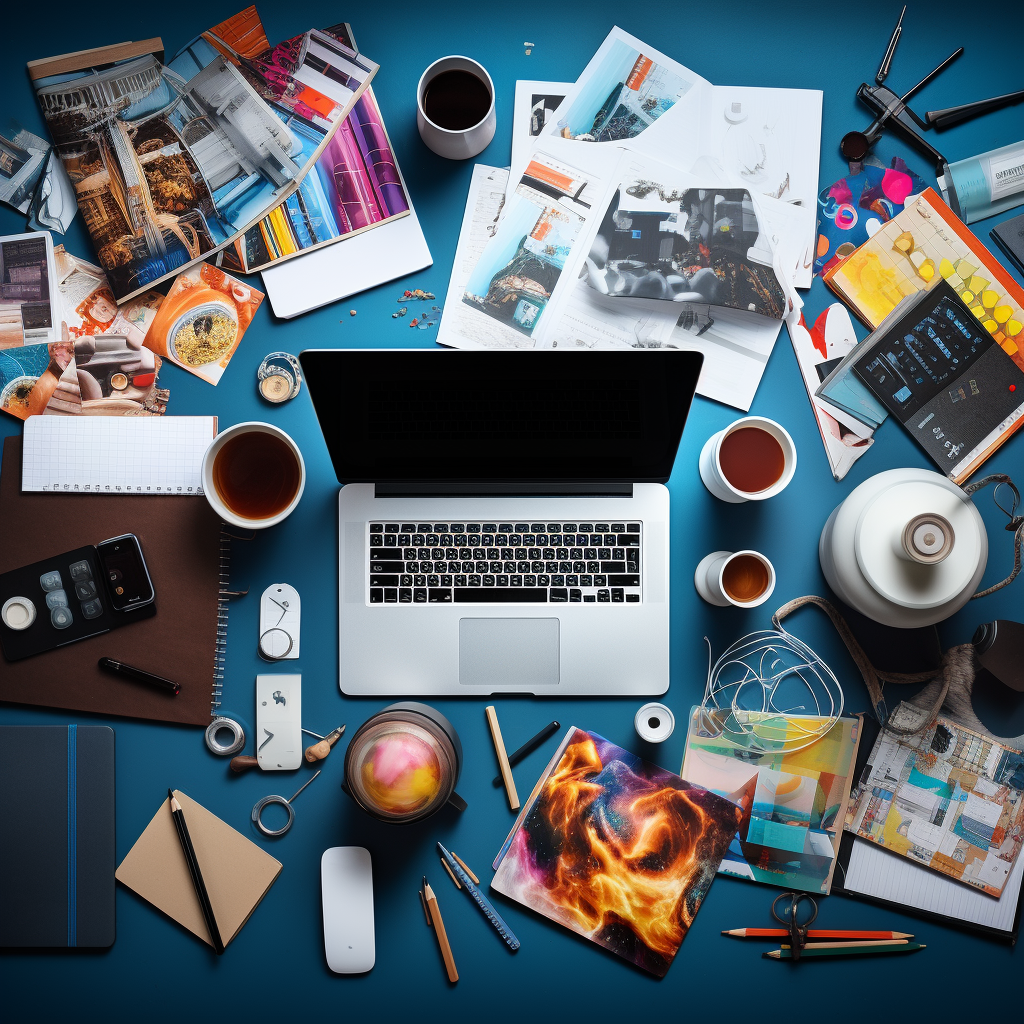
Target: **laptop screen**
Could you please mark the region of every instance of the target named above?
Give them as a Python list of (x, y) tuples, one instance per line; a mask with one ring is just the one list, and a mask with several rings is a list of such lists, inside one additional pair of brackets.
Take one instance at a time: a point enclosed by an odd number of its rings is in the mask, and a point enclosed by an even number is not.
[(568, 351), (380, 350), (309, 350), (299, 358), (339, 482), (407, 483), (414, 482), (489, 483), (504, 482), (665, 482), (669, 477), (704, 357), (697, 353), (672, 350)]

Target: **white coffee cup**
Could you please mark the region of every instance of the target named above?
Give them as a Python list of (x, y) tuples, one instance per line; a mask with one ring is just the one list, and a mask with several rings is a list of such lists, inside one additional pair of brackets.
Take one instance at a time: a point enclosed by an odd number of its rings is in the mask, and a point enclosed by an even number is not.
[[(776, 581), (776, 575), (773, 565), (767, 557), (757, 551), (747, 549), (740, 551), (732, 552), (721, 550), (710, 553), (701, 560), (695, 571), (694, 582), (699, 595), (710, 604), (721, 607), (732, 606), (743, 608), (754, 608), (764, 603), (772, 595)], [(726, 591), (723, 580), (728, 565), (742, 556), (749, 556), (759, 561), (767, 571), (768, 583), (764, 590), (754, 598), (747, 601), (737, 600)]]
[[(487, 147), (495, 135), (496, 122), (493, 81), (484, 67), (473, 59), (459, 55), (451, 55), (433, 62), (422, 74), (417, 89), (417, 126), (423, 143), (436, 154), (447, 159), (462, 160), (477, 156)], [(424, 101), (427, 89), (433, 79), (446, 71), (466, 71), (476, 76), (487, 86), (491, 99), (490, 106), (484, 118), (475, 125), (465, 130), (455, 130), (443, 128), (430, 119), (425, 112)]]
[[(795, 444), (790, 434), (777, 422), (761, 416), (748, 416), (739, 419), (710, 437), (702, 448), (699, 459), (699, 469), (702, 480), (709, 491), (716, 497), (727, 502), (738, 503), (753, 500), (764, 500), (781, 492), (793, 478), (797, 463), (797, 453)], [(749, 492), (740, 490), (728, 480), (722, 470), (720, 456), (722, 444), (726, 437), (740, 429), (753, 427), (759, 428), (774, 437), (781, 447), (784, 455), (784, 468), (781, 476), (773, 485), (761, 491)]]
[[(208, 448), (204, 456), (202, 470), (203, 491), (210, 505), (220, 518), (228, 524), (247, 529), (266, 529), (279, 523), (288, 517), (300, 501), (306, 481), (306, 472), (303, 458), (299, 447), (287, 433), (277, 427), (267, 423), (255, 421), (246, 421), (232, 426), (219, 433)], [(236, 513), (224, 503), (217, 490), (214, 478), (214, 465), (218, 455), (228, 441), (240, 435), (255, 432), (267, 433), (283, 441), (297, 460), (299, 469), (299, 481), (294, 496), (286, 507), (276, 514), (265, 518), (247, 518)]]

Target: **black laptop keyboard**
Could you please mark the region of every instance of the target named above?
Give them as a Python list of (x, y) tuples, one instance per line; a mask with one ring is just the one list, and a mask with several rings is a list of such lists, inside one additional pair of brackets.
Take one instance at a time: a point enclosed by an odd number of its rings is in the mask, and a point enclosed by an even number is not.
[(638, 603), (641, 599), (641, 524), (636, 522), (375, 522), (369, 524), (369, 591), (371, 604)]

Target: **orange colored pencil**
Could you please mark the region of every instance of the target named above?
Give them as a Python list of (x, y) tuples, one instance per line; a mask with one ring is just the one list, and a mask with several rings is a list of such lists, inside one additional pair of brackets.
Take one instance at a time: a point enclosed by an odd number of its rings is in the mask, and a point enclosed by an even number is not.
[[(881, 940), (908, 939), (914, 938), (913, 934), (894, 931), (812, 929), (807, 932), (807, 939), (848, 939)], [(722, 931), (722, 935), (744, 938), (785, 938), (790, 936), (789, 930), (782, 928), (742, 928)]]

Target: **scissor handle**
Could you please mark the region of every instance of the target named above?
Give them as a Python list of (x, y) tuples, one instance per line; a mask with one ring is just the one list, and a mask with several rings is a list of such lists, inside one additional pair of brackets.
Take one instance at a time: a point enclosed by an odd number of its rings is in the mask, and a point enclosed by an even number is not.
[[(810, 896), (802, 893), (786, 892), (777, 896), (772, 905), (772, 916), (780, 923), (788, 928), (792, 928), (803, 934), (815, 920), (818, 912), (817, 902)], [(804, 900), (810, 904), (811, 910), (810, 915), (803, 921), (798, 920), (799, 906)], [(777, 910), (778, 904), (784, 900), (788, 900), (788, 917), (785, 912), (781, 913)]]

